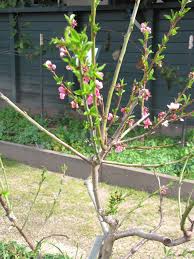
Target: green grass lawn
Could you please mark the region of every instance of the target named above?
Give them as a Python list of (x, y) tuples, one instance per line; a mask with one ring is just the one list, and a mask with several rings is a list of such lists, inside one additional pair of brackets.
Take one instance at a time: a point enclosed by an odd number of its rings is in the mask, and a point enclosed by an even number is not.
[[(187, 140), (186, 146), (182, 147), (180, 144), (180, 138), (173, 138), (162, 136), (153, 136), (148, 139), (146, 137), (144, 140), (132, 142), (122, 153), (117, 153), (113, 150), (108, 157), (110, 160), (133, 164), (133, 163), (144, 164), (166, 163), (172, 160), (177, 160), (184, 156), (189, 152), (194, 149), (194, 130), (191, 130), (187, 135), (186, 142)], [(35, 145), (47, 149), (69, 153), (66, 149), (54, 141), (49, 137), (30, 124), (27, 120), (9, 108), (0, 110), (0, 140), (10, 141), (15, 143), (31, 145)], [(82, 153), (88, 156), (92, 153), (92, 148), (88, 139), (88, 134), (82, 123), (84, 122), (68, 117), (56, 118), (48, 118), (42, 121), (38, 115), (35, 119), (53, 132), (60, 138), (75, 148)], [(176, 164), (156, 168), (158, 172), (165, 173), (171, 175), (178, 176), (183, 166), (183, 162)], [(194, 179), (194, 159), (191, 159), (187, 165), (186, 172), (186, 177), (190, 179)], [(136, 146), (145, 147), (156, 146), (160, 145), (171, 145), (170, 147), (153, 150), (141, 150), (133, 149), (132, 147)], [(131, 132), (132, 136), (136, 135), (142, 130)]]
[[(56, 247), (74, 257), (78, 248), (79, 257), (86, 258), (93, 244), (96, 235), (101, 234), (100, 229), (92, 203), (89, 198), (83, 181), (73, 178), (54, 173), (47, 172), (46, 177), (35, 205), (32, 210), (28, 225), (25, 229), (29, 236), (35, 241), (40, 240), (43, 236), (47, 236), (53, 234), (65, 234), (70, 238), (57, 237), (53, 237), (46, 242), (43, 247), (43, 251), (49, 253), (60, 253)], [(20, 223), (23, 223), (38, 187), (42, 171), (13, 161), (4, 160), (7, 173), (14, 213)], [(133, 213), (129, 214), (121, 229), (128, 227), (139, 227), (148, 231), (156, 226), (159, 220), (158, 209), (159, 196), (154, 196), (145, 202), (145, 206), (138, 209)], [(105, 200), (104, 205), (106, 209), (110, 194), (116, 191), (120, 191), (127, 196), (126, 200), (120, 205), (119, 209), (118, 218), (120, 219), (131, 210), (136, 207), (139, 202), (148, 197), (147, 193), (141, 192), (126, 188), (121, 188), (100, 184), (101, 195), (101, 199)], [(165, 198), (164, 207), (164, 225), (159, 232), (174, 238), (180, 236), (177, 201), (173, 199)], [(134, 259), (161, 258), (166, 258), (164, 252), (164, 247), (159, 243), (149, 241), (140, 252), (133, 257)], [(23, 243), (22, 239), (18, 234), (16, 230), (12, 228), (6, 219), (2, 210), (0, 208), (0, 219), (1, 223), (0, 228), (0, 241), (6, 242), (15, 240), (19, 243)], [(140, 239), (132, 237), (116, 242), (113, 258), (120, 258), (127, 253), (132, 245)], [(181, 252), (186, 248), (193, 247), (194, 242), (192, 242), (172, 249), (172, 252), (177, 254)], [(62, 190), (54, 208), (52, 215), (45, 223), (45, 221), (53, 207), (53, 202), (57, 195), (60, 188)], [(175, 256), (169, 258), (178, 258)], [(193, 258), (189, 256), (185, 258)]]

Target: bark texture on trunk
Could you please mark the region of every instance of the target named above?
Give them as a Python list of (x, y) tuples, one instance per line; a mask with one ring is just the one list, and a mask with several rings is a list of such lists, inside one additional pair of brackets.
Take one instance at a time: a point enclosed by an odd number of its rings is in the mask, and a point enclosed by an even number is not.
[(112, 255), (113, 249), (114, 240), (112, 235), (108, 235), (106, 239), (104, 241), (103, 245), (102, 245), (100, 253), (98, 259), (110, 259)]

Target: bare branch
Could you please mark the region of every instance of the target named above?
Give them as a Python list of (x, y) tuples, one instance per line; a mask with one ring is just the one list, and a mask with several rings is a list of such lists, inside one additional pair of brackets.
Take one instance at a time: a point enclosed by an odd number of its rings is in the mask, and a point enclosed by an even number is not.
[(147, 114), (144, 116), (139, 120), (132, 126), (130, 127), (124, 132), (123, 133), (120, 138), (119, 140), (123, 139), (128, 133), (136, 127), (139, 126), (140, 123), (144, 121), (147, 117), (149, 117), (150, 114)]
[[(192, 200), (188, 206), (186, 208), (182, 216), (182, 218), (180, 224), (181, 229), (185, 235), (186, 236), (188, 235), (187, 230), (185, 228), (186, 220), (194, 206), (194, 200)], [(192, 231), (194, 230), (192, 229), (191, 229)]]
[(13, 212), (11, 212), (6, 203), (3, 199), (2, 195), (0, 193), (0, 203), (6, 214), (6, 216), (13, 226), (17, 229), (20, 234), (24, 239), (29, 246), (34, 252), (35, 248), (35, 247), (31, 240), (29, 240), (29, 239), (20, 226), (18, 225), (14, 215), (13, 216)]
[(122, 231), (118, 233), (115, 234), (115, 240), (117, 240), (123, 238), (132, 236), (136, 236), (140, 237), (144, 239), (155, 241), (162, 243), (166, 246), (171, 247), (180, 245), (187, 242), (191, 240), (191, 238), (186, 236), (181, 237), (176, 239), (172, 239), (168, 237), (155, 233), (147, 233), (140, 229), (134, 228), (135, 229), (130, 229), (127, 231)]
[[(158, 182), (159, 192), (160, 196), (159, 211), (160, 217), (158, 225), (152, 230), (151, 229), (150, 233), (154, 233), (159, 230), (162, 225), (163, 219), (163, 211), (162, 207), (163, 203), (163, 199), (164, 197), (161, 191), (162, 187), (161, 186), (160, 177), (155, 173), (156, 178)], [(130, 251), (124, 259), (128, 259), (139, 250), (142, 246), (148, 242), (148, 240), (147, 239), (143, 239), (141, 240), (134, 245), (133, 246), (130, 250)]]
[(181, 200), (181, 189), (183, 180), (184, 174), (189, 158), (187, 158), (185, 162), (179, 177), (179, 181), (178, 192), (178, 201), (179, 213), (180, 221), (182, 217), (182, 213)]
[(49, 136), (63, 146), (79, 157), (81, 158), (88, 163), (91, 164), (90, 160), (85, 156), (76, 150), (66, 143), (60, 139), (55, 135), (47, 130), (37, 122), (33, 119), (25, 112), (23, 111), (8, 98), (0, 92), (0, 98), (3, 100), (16, 111), (18, 112), (24, 117), (32, 124), (38, 128), (40, 130)]

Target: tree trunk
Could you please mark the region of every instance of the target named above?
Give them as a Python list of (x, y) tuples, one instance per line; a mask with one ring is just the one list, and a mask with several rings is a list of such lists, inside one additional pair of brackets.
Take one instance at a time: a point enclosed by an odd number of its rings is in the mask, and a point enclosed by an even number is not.
[(112, 255), (114, 240), (112, 235), (108, 235), (106, 239), (105, 239), (103, 244), (101, 248), (101, 251), (99, 255), (98, 259), (110, 259)]

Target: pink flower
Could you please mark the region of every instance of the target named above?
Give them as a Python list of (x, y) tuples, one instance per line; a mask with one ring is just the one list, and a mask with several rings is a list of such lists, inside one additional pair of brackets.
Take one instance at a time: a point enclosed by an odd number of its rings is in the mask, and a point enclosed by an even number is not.
[(144, 107), (143, 110), (143, 116), (144, 116), (148, 115), (149, 111), (150, 110), (146, 107)]
[(168, 187), (164, 185), (162, 187), (161, 185), (160, 192), (161, 195), (166, 195), (168, 190)]
[(97, 80), (95, 80), (96, 87), (99, 89), (102, 89), (103, 87), (103, 83), (101, 81)]
[[(90, 105), (93, 103), (93, 94), (90, 94), (87, 98), (87, 104)], [(95, 94), (98, 100), (102, 98), (101, 97), (100, 92), (98, 88), (96, 88), (96, 93)]]
[(45, 66), (51, 71), (57, 70), (56, 69), (56, 65), (54, 64), (49, 60), (48, 59), (45, 63)]
[(126, 107), (122, 107), (124, 108), (121, 108), (121, 113), (126, 113)]
[(158, 115), (158, 120), (162, 120), (166, 115), (166, 113), (164, 112), (160, 112)]
[(68, 70), (72, 70), (71, 66), (67, 65), (66, 68)]
[(96, 97), (99, 98), (100, 98), (100, 92), (98, 88), (96, 88)]
[(171, 120), (177, 120), (177, 118), (178, 118), (176, 114), (172, 114), (170, 117)]
[(89, 70), (88, 66), (84, 65), (82, 67), (84, 73), (87, 73)]
[(168, 120), (165, 120), (162, 124), (162, 126), (168, 127), (169, 125), (169, 124)]
[(63, 85), (62, 85), (58, 88), (60, 99), (62, 100), (66, 99), (65, 98), (68, 94), (68, 92), (66, 88), (65, 89)]
[(130, 119), (128, 122), (129, 127), (132, 127), (135, 121), (133, 120), (135, 119)]
[(168, 104), (167, 106), (169, 109), (170, 110), (175, 110), (179, 109), (179, 108), (181, 104), (177, 103), (175, 103), (171, 102), (169, 106)]
[(71, 101), (71, 108), (74, 109), (78, 109), (79, 107), (78, 103), (74, 101)]
[(194, 80), (194, 72), (190, 72), (188, 76), (190, 80)]
[(62, 47), (60, 47), (59, 51), (62, 52), (66, 53), (67, 52), (66, 48)]
[(74, 28), (78, 25), (76, 20), (74, 18), (71, 23), (72, 28)]
[(97, 75), (101, 78), (103, 79), (104, 75), (104, 73), (102, 72), (97, 72)]
[(148, 25), (147, 27), (147, 23), (141, 23), (141, 28), (140, 29), (142, 33), (146, 33), (151, 34), (151, 29)]
[(45, 63), (46, 66), (48, 67), (52, 67), (52, 62), (49, 60), (48, 59)]
[(151, 96), (151, 94), (149, 90), (147, 89), (141, 89), (139, 92), (139, 96), (142, 97), (145, 101), (149, 101), (148, 100)]
[(56, 70), (56, 65), (54, 64), (52, 64), (52, 69), (53, 71)]
[(83, 79), (83, 80), (85, 84), (89, 83), (90, 79), (88, 76), (84, 76)]
[(152, 125), (152, 124), (151, 120), (148, 118), (145, 120), (144, 120), (143, 124), (144, 122), (144, 129), (150, 128), (148, 127)]
[(113, 119), (113, 115), (114, 114), (110, 113), (109, 112), (107, 120), (110, 121)]
[(124, 149), (124, 147), (122, 145), (118, 144), (117, 146), (116, 144), (115, 152), (118, 153), (122, 152)]
[(91, 93), (87, 98), (87, 104), (90, 105), (93, 103), (93, 95)]
[(60, 52), (60, 56), (62, 59), (65, 55), (65, 53), (64, 52)]

